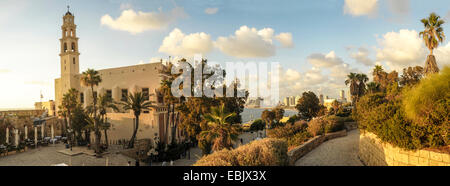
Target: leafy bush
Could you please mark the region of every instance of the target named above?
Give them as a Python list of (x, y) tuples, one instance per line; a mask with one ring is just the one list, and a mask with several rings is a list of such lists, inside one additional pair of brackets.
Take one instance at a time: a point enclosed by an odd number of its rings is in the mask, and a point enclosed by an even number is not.
[(271, 129), (270, 128), (267, 132), (268, 137), (273, 138), (286, 139), (291, 137), (297, 133), (300, 132), (306, 131), (307, 126), (306, 122), (302, 121), (298, 121), (293, 125), (289, 125), (281, 126)]
[(422, 80), (417, 86), (410, 89), (405, 89), (404, 93), (403, 106), (405, 110), (406, 117), (418, 125), (447, 125), (448, 130), (450, 127), (449, 123), (450, 97), (450, 67), (446, 66), (439, 74), (435, 74)]
[(325, 133), (327, 133), (336, 132), (344, 129), (344, 118), (336, 116), (329, 116), (325, 119), (327, 122), (325, 126)]
[(448, 119), (446, 125), (444, 124), (419, 125), (406, 118), (406, 114), (403, 105), (406, 103), (401, 99), (407, 99), (404, 94), (402, 97), (398, 90), (394, 86), (385, 93), (368, 94), (362, 97), (356, 105), (356, 117), (360, 128), (376, 134), (381, 140), (404, 149), (419, 149), (429, 147), (439, 147), (449, 145), (448, 126)]
[(333, 132), (339, 131), (344, 129), (344, 118), (332, 115), (328, 116), (325, 116), (313, 119), (308, 124), (308, 132), (315, 136)]
[(236, 149), (230, 150), (225, 149), (203, 157), (196, 162), (193, 166), (284, 166), (288, 164), (287, 148), (287, 144), (284, 140), (269, 138), (265, 138), (267, 139), (257, 140), (245, 145), (241, 146)]
[(256, 131), (263, 130), (265, 127), (265, 122), (263, 120), (259, 119), (255, 120), (250, 126), (250, 131)]
[(308, 127), (307, 130), (312, 136), (316, 136), (324, 134), (325, 124), (326, 124), (325, 117), (320, 117), (312, 120), (308, 123)]
[(304, 143), (305, 142), (309, 139), (311, 138), (311, 134), (309, 132), (305, 131), (301, 132), (296, 133), (294, 136), (293, 136), (287, 139), (288, 147), (289, 147), (288, 150), (289, 150)]

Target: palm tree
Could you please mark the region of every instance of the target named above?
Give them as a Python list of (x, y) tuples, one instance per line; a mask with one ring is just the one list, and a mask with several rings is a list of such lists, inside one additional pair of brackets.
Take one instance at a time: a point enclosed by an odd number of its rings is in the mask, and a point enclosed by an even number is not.
[(349, 73), (351, 74), (347, 75), (347, 79), (345, 80), (345, 84), (348, 85), (350, 84), (350, 95), (351, 93), (352, 104), (354, 104), (356, 103), (356, 99), (359, 93), (358, 81), (357, 74), (355, 73)]
[(373, 77), (373, 80), (378, 83), (381, 84), (382, 84), (382, 83), (385, 79), (386, 73), (381, 65), (375, 65), (375, 66), (372, 73)]
[(149, 107), (155, 107), (153, 106), (151, 101), (147, 101), (146, 98), (142, 92), (135, 92), (135, 93), (127, 95), (126, 100), (127, 101), (121, 101), (120, 104), (123, 105), (123, 109), (126, 110), (132, 110), (135, 117), (135, 124), (133, 133), (129, 143), (128, 148), (133, 148), (135, 140), (139, 125), (139, 117), (142, 111), (149, 109)]
[(366, 83), (368, 80), (368, 78), (366, 74), (361, 73), (356, 75), (358, 80), (358, 98), (364, 95), (366, 91)]
[[(67, 125), (67, 127), (72, 129), (72, 113), (75, 109), (78, 104), (78, 93), (79, 93), (76, 89), (72, 88), (70, 89), (69, 89), (67, 93), (63, 95), (63, 98), (61, 103), (61, 107), (63, 108), (62, 112), (59, 113), (62, 114), (63, 114), (66, 119), (68, 127)], [(73, 135), (69, 134), (69, 141), (73, 142), (72, 141), (72, 136)]]
[(367, 84), (367, 89), (369, 93), (374, 93), (379, 91), (379, 89), (380, 85), (378, 83), (374, 82), (371, 82)]
[(104, 131), (104, 133), (106, 145), (106, 146), (110, 145), (108, 143), (107, 129), (108, 130), (110, 126), (110, 123), (108, 123), (107, 116), (107, 109), (109, 109), (109, 108), (115, 111), (119, 111), (118, 107), (114, 104), (112, 98), (104, 94), (102, 95), (100, 95), (98, 101), (98, 110), (100, 117), (101, 126), (99, 127), (102, 128)]
[(223, 149), (231, 149), (233, 146), (233, 141), (237, 140), (238, 134), (237, 130), (226, 120), (229, 118), (234, 117), (237, 113), (228, 113), (225, 111), (225, 107), (223, 103), (220, 107), (215, 107), (211, 108), (211, 112), (203, 116), (206, 121), (208, 122), (208, 126), (209, 130), (203, 131), (200, 134), (200, 138), (204, 138), (213, 143), (213, 150), (216, 151)]
[(426, 29), (418, 34), (422, 36), (426, 46), (429, 49), (430, 53), (427, 58), (425, 66), (425, 74), (435, 73), (439, 72), (439, 68), (437, 66), (435, 58), (433, 54), (433, 49), (437, 48), (440, 41), (441, 43), (444, 41), (445, 37), (443, 30), (443, 27), (441, 27), (445, 22), (444, 20), (439, 17), (436, 13), (431, 13), (428, 18), (425, 18), (421, 20), (421, 21)]
[[(163, 96), (164, 102), (167, 106), (168, 111), (167, 112), (167, 117), (171, 119), (170, 120), (172, 123), (172, 137), (171, 141), (173, 142), (175, 140), (176, 134), (177, 125), (175, 125), (175, 104), (180, 101), (175, 97), (172, 94), (171, 89), (172, 83), (176, 78), (179, 74), (172, 74), (171, 70), (174, 65), (172, 64), (174, 63), (169, 62), (168, 64), (163, 66), (163, 68), (159, 71), (160, 75), (163, 79), (161, 81), (159, 90), (162, 94)], [(165, 128), (166, 134), (168, 131), (168, 123), (167, 125), (166, 123)], [(166, 135), (166, 142), (168, 142), (168, 135)]]
[(93, 115), (94, 119), (93, 120), (95, 134), (96, 140), (95, 138), (95, 143), (96, 155), (100, 157), (100, 139), (101, 135), (99, 130), (97, 114), (97, 106), (96, 108), (97, 99), (96, 95), (94, 93), (94, 86), (98, 86), (101, 81), (102, 81), (101, 77), (97, 71), (93, 69), (88, 69), (88, 70), (82, 73), (81, 80), (82, 85), (91, 88), (91, 90), (93, 98), (93, 108), (92, 106), (93, 111)]

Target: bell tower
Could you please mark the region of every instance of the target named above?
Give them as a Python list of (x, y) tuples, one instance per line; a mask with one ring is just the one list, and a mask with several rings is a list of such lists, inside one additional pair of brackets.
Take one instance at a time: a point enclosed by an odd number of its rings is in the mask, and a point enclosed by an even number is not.
[(79, 56), (80, 54), (78, 50), (78, 39), (79, 39), (76, 35), (76, 26), (74, 22), (74, 16), (69, 10), (69, 5), (68, 9), (63, 18), (63, 25), (61, 26), (62, 32), (62, 36), (60, 40), (61, 48), (59, 56), (60, 56), (61, 74), (61, 89), (63, 94), (67, 92), (68, 89), (73, 88), (80, 90), (79, 71)]

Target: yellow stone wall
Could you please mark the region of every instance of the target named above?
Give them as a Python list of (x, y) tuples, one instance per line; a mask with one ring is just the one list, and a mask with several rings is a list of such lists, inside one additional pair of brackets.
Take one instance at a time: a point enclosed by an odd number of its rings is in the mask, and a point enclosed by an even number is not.
[(404, 150), (397, 147), (392, 146), (391, 144), (382, 142), (375, 134), (361, 130), (360, 134), (359, 153), (359, 157), (363, 163), (369, 166), (450, 166), (450, 154), (446, 153), (438, 152), (422, 149), (423, 150), (410, 151)]

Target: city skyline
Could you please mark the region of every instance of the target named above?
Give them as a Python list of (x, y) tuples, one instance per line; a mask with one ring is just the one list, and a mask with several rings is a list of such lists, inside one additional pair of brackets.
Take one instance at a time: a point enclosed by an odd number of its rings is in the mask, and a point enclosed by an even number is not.
[[(381, 64), (388, 70), (395, 70), (414, 65), (423, 65), (426, 54), (426, 48), (417, 33), (423, 28), (419, 20), (434, 11), (446, 20), (450, 18), (449, 10), (445, 6), (439, 7), (413, 0), (409, 1), (374, 0), (365, 7), (358, 6), (350, 0), (344, 1), (331, 0), (316, 2), (283, 1), (274, 8), (269, 1), (258, 1), (259, 8), (253, 8), (254, 1), (244, 1), (240, 3), (208, 1), (119, 1), (89, 2), (90, 6), (86, 6), (87, 1), (46, 1), (49, 3), (36, 3), (27, 0), (13, 1), (0, 1), (0, 37), (2, 41), (0, 48), (4, 52), (0, 57), (0, 75), (4, 87), (8, 87), (8, 91), (2, 91), (0, 98), (0, 109), (11, 108), (32, 108), (34, 103), (40, 101), (41, 90), (45, 100), (55, 99), (53, 78), (59, 77), (59, 45), (61, 17), (66, 11), (67, 4), (77, 17), (78, 33), (80, 40), (80, 72), (88, 68), (101, 69), (134, 65), (142, 63), (154, 62), (161, 58), (189, 56), (195, 53), (202, 53), (207, 59), (218, 62), (235, 61), (278, 61), (283, 68), (280, 98), (293, 94), (300, 94), (305, 91), (309, 90), (338, 98), (339, 93), (332, 90), (347, 90), (343, 81), (348, 72), (360, 72), (368, 74), (374, 64)], [(450, 63), (450, 44), (446, 41), (436, 51), (440, 66)], [(245, 46), (248, 50), (233, 51), (234, 46)], [(318, 23), (312, 29), (304, 26), (311, 22)], [(399, 39), (407, 39), (408, 43), (398, 43)], [(358, 33), (349, 32), (358, 27)], [(444, 25), (444, 30), (448, 29), (448, 25)], [(266, 47), (254, 47), (262, 44)]]

